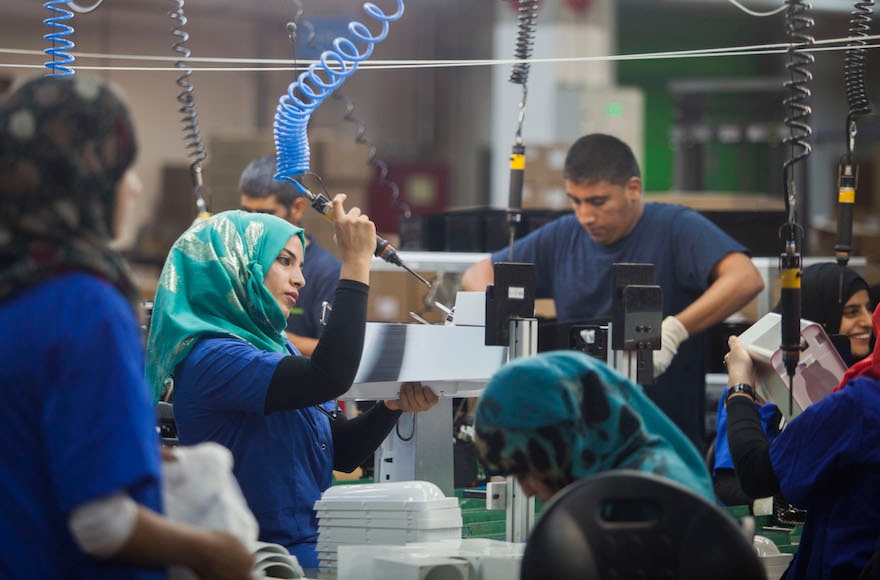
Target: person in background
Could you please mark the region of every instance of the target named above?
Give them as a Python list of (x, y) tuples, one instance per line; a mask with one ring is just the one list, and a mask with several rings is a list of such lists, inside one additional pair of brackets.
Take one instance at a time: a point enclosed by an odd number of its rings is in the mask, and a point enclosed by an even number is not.
[[(324, 329), (321, 323), (324, 302), (331, 303), (339, 278), (341, 263), (333, 254), (316, 243), (313, 237), (306, 233), (305, 241), (309, 259), (303, 263), (303, 275), (308, 281), (308, 287), (301, 290), (297, 303), (290, 311), (286, 331), (290, 340), (303, 356), (311, 356)], [(285, 181), (276, 181), (274, 177), (277, 171), (276, 160), (272, 154), (252, 160), (243, 171), (239, 184), (241, 210), (252, 212), (267, 213), (284, 219), (296, 226), (300, 226), (304, 212), (310, 211), (308, 201), (293, 185)]]
[(495, 373), (481, 395), (475, 412), (474, 437), (479, 456), (488, 469), (506, 475), (516, 476), (525, 493), (546, 502), (564, 487), (583, 477), (613, 469), (630, 469), (646, 471), (670, 479), (715, 502), (711, 479), (701, 456), (687, 438), (647, 397), (640, 386), (627, 379), (597, 359), (577, 351), (555, 351), (516, 359)]
[[(821, 324), (828, 336), (832, 338), (845, 363), (849, 366), (866, 357), (873, 346), (871, 319), (873, 309), (867, 282), (851, 268), (843, 270), (843, 294), (840, 293), (840, 268), (835, 262), (809, 265), (802, 271), (801, 286), (801, 318)], [(726, 505), (740, 505), (751, 504), (756, 498), (750, 496), (741, 489), (730, 453), (727, 434), (727, 411), (724, 403), (727, 393), (726, 387), (720, 398), (716, 417), (717, 433), (714, 445), (713, 472), (716, 493), (720, 501)], [(780, 431), (782, 416), (775, 404), (769, 402), (758, 406), (758, 410), (768, 439), (772, 442)]]
[(381, 444), (403, 412), (424, 412), (439, 401), (433, 391), (419, 384), (403, 384), (398, 399), (383, 401), (351, 421), (338, 411), (335, 399), (349, 389), (355, 377), (363, 351), (370, 266), (376, 244), (375, 225), (357, 208), (343, 209), (344, 193), (333, 198), (336, 234), (343, 258), (332, 310), (324, 332), (311, 357), (302, 356), (285, 335), (286, 320), (306, 283), (302, 270), (306, 242), (302, 229), (269, 214), (234, 211), (220, 213), (193, 226), (174, 243), (162, 272), (153, 310), (148, 346), (148, 376), (156, 397), (172, 397), (181, 444), (191, 444), (211, 440), (230, 448), (234, 458), (234, 472), (260, 527), (260, 540), (285, 546), (305, 568), (317, 568), (317, 522), (313, 504), (330, 485), (332, 469), (350, 472)]
[(102, 81), (78, 74), (67, 78), (45, 76), (26, 81), (0, 100), (0, 329), (0, 414), (6, 442), (0, 455), (0, 576), (7, 578), (165, 578), (165, 566), (186, 566), (203, 578), (248, 579), (254, 557), (230, 534), (203, 531), (169, 521), (162, 514), (159, 438), (143, 370), (144, 356), (140, 338), (137, 292), (122, 258), (110, 246), (111, 238), (120, 232), (130, 199), (141, 187), (132, 167), (137, 150), (131, 117), (121, 98)]
[[(559, 322), (567, 323), (612, 317), (612, 272), (614, 263), (653, 263), (655, 283), (661, 287), (663, 299), (662, 348), (653, 354), (655, 384), (646, 386), (646, 393), (701, 450), (705, 448), (704, 427), (706, 341), (703, 332), (739, 310), (763, 289), (763, 281), (746, 253), (746, 249), (697, 212), (682, 206), (643, 202), (641, 172), (631, 149), (617, 138), (601, 134), (589, 134), (574, 143), (567, 154), (563, 174), (567, 196), (574, 214), (559, 218), (514, 243), (512, 261), (534, 263), (537, 277), (536, 298), (554, 298)], [(509, 260), (507, 247), (468, 268), (461, 281), (464, 291), (484, 291), (493, 280), (493, 263)]]
[[(788, 503), (807, 512), (797, 552), (783, 578), (787, 580), (833, 580), (857, 578), (870, 559), (880, 536), (880, 402), (880, 364), (876, 344), (873, 353), (849, 369), (834, 392), (807, 407), (782, 430), (771, 444), (762, 428), (754, 393), (754, 367), (748, 351), (736, 336), (729, 338), (730, 352), (725, 356), (730, 385), (726, 399), (729, 443), (737, 475), (744, 491), (752, 497), (766, 497), (780, 493)], [(876, 309), (872, 318), (874, 333), (880, 329), (880, 316)]]

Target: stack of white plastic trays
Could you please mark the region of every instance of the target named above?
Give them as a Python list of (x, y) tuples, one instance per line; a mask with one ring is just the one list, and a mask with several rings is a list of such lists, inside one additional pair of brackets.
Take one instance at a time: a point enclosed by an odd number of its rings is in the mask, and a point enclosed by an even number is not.
[(461, 538), (463, 524), (459, 503), (457, 497), (445, 497), (440, 489), (432, 483), (423, 481), (410, 481), (373, 484), (340, 485), (329, 488), (314, 505), (320, 525), (317, 548), (321, 568), (335, 569), (337, 565), (337, 545), (401, 545), (411, 542), (425, 542)]

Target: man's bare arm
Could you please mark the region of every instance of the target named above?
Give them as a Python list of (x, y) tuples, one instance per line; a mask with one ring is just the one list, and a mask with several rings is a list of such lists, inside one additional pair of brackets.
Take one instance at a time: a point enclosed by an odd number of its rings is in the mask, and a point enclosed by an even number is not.
[(489, 257), (474, 264), (465, 271), (462, 277), (462, 291), (485, 292), (487, 285), (494, 283), (494, 272), (493, 265)]

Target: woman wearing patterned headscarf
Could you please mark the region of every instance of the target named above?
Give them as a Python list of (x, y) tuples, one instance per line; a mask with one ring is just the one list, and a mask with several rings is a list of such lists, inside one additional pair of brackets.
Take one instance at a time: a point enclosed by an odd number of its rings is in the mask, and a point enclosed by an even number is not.
[(317, 522), (313, 504), (331, 484), (333, 469), (353, 471), (379, 446), (403, 412), (425, 411), (439, 400), (426, 386), (404, 385), (399, 399), (386, 401), (350, 421), (337, 411), (334, 399), (348, 391), (355, 377), (363, 349), (370, 264), (376, 244), (375, 225), (356, 208), (344, 210), (342, 193), (333, 200), (336, 236), (344, 257), (331, 315), (312, 357), (302, 357), (285, 335), (286, 320), (305, 282), (302, 272), (304, 241), (303, 230), (273, 215), (235, 211), (220, 213), (193, 226), (176, 241), (163, 268), (153, 310), (148, 347), (148, 376), (156, 396), (172, 397), (180, 442), (186, 444), (212, 440), (232, 450), (234, 471), (244, 495), (259, 524), (261, 540), (285, 546), (305, 568), (317, 568)]
[(515, 360), (498, 371), (489, 382), (479, 400), (474, 421), (476, 445), (483, 463), (491, 470), (516, 476), (527, 495), (546, 501), (567, 485), (589, 475), (613, 469), (630, 469), (646, 471), (668, 478), (714, 502), (711, 480), (700, 454), (678, 428), (653, 404), (640, 387), (593, 357), (575, 351), (557, 351)]
[(78, 75), (69, 78), (45, 77), (30, 80), (0, 100), (0, 329), (0, 416), (6, 442), (0, 455), (0, 566), (3, 576), (45, 578), (163, 578), (165, 565), (186, 565), (201, 575), (219, 578), (248, 578), (253, 557), (229, 534), (200, 531), (170, 522), (161, 515), (159, 449), (154, 416), (143, 374), (143, 354), (134, 307), (136, 294), (121, 257), (108, 246), (123, 219), (125, 198), (136, 179), (130, 169), (136, 153), (134, 130), (126, 106), (108, 86), (94, 79)]

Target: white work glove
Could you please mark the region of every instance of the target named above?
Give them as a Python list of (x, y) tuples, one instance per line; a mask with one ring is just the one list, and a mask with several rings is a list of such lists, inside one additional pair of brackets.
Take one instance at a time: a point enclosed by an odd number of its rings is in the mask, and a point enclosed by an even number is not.
[(654, 378), (657, 377), (665, 372), (678, 352), (678, 348), (681, 343), (689, 337), (689, 333), (682, 323), (674, 316), (670, 315), (663, 320), (661, 328), (661, 349), (653, 351)]

